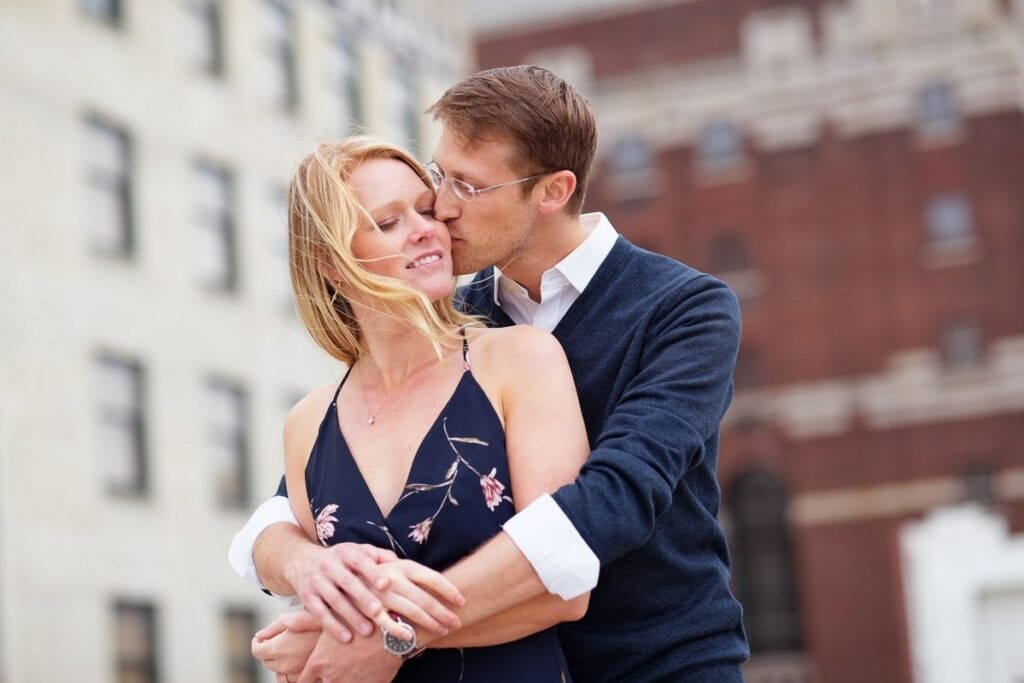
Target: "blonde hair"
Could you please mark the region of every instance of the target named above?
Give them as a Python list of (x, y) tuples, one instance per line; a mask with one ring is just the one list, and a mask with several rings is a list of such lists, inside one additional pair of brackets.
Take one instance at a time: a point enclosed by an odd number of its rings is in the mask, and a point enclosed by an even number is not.
[(351, 250), (353, 236), (364, 221), (377, 229), (367, 210), (359, 203), (349, 182), (353, 171), (366, 160), (395, 159), (409, 166), (429, 188), (431, 184), (424, 168), (412, 157), (399, 147), (363, 136), (354, 136), (333, 143), (321, 144), (300, 162), (289, 185), (288, 202), (289, 256), (291, 278), (299, 317), (313, 340), (331, 356), (350, 365), (363, 354), (358, 323), (353, 314), (351, 303), (338, 288), (339, 282), (381, 304), (380, 312), (408, 323), (412, 329), (429, 338), (440, 360), (445, 341), (454, 340), (459, 326), (480, 326), (479, 321), (456, 311), (450, 295), (432, 303), (423, 292), (392, 278), (375, 274), (366, 269)]

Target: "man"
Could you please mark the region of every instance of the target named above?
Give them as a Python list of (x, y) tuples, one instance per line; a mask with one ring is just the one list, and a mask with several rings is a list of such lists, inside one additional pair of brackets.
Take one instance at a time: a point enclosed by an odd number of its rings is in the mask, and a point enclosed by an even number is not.
[[(591, 589), (600, 563), (600, 579), (583, 620), (558, 627), (576, 681), (741, 681), (740, 665), (748, 655), (739, 606), (728, 590), (728, 559), (723, 531), (716, 521), (720, 493), (715, 479), (719, 425), (732, 395), (731, 377), (739, 341), (739, 315), (735, 298), (721, 282), (671, 260), (639, 249), (620, 237), (602, 214), (580, 214), (596, 144), (596, 127), (589, 103), (569, 85), (543, 68), (522, 66), (481, 72), (453, 86), (429, 110), (444, 126), (431, 169), (439, 186), (434, 214), (449, 225), (456, 272), (481, 272), (462, 292), (464, 307), (498, 325), (529, 323), (553, 332), (565, 349), (576, 382), (592, 451), (576, 482), (538, 500), (516, 515), (499, 535), (443, 574), (467, 599), (459, 614), (462, 627), (486, 628), (488, 617), (549, 592), (568, 599)], [(236, 569), (254, 579), (253, 556), (264, 584), (279, 592), (297, 591), (317, 614), (338, 616), (357, 632), (368, 627), (352, 606), (373, 617), (381, 608), (368, 597), (356, 575), (372, 580), (372, 563), (313, 545), (294, 526), (255, 519), (236, 539), (232, 552)], [(389, 680), (400, 665), (367, 636), (343, 644), (325, 632), (300, 680)]]

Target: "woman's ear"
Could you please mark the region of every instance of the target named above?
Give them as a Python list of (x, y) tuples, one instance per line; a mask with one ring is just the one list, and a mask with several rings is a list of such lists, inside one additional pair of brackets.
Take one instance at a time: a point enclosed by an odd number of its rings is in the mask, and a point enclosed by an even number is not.
[(542, 213), (554, 213), (561, 212), (574, 194), (577, 184), (576, 175), (570, 170), (561, 170), (542, 176), (539, 185), (542, 193), (539, 208)]
[(317, 259), (316, 269), (318, 274), (336, 287), (344, 283), (344, 279), (331, 262), (324, 259)]

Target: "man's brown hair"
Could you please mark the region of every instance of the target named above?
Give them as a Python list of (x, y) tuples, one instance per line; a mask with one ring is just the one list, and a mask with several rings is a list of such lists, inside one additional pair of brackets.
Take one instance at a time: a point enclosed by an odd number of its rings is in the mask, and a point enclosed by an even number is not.
[[(507, 140), (513, 144), (517, 158), (511, 161), (524, 175), (562, 170), (573, 171), (578, 184), (566, 207), (573, 216), (580, 213), (596, 148), (597, 135), (595, 117), (589, 101), (572, 86), (550, 71), (538, 66), (522, 65), (490, 69), (477, 73), (453, 85), (426, 111), (455, 134), (472, 144), (487, 139)], [(524, 184), (524, 193), (533, 188), (535, 180)]]

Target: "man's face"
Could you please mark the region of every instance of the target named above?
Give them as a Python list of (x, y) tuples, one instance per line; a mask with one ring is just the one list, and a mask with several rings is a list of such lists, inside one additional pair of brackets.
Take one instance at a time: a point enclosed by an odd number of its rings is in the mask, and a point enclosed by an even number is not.
[[(438, 191), (435, 207), (435, 217), (447, 223), (452, 238), (452, 254), (455, 274), (469, 274), (495, 264), (504, 270), (533, 245), (536, 217), (531, 194), (524, 197), (520, 186), (508, 186), (483, 193), (468, 201), (457, 198), (447, 182)], [(512, 143), (498, 140), (486, 140), (468, 144), (466, 140), (445, 127), (433, 158), (445, 176), (462, 180), (479, 189), (519, 178), (524, 174), (509, 165), (513, 155)]]

